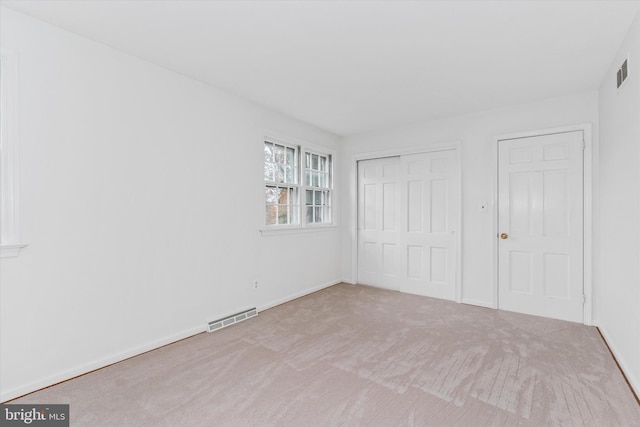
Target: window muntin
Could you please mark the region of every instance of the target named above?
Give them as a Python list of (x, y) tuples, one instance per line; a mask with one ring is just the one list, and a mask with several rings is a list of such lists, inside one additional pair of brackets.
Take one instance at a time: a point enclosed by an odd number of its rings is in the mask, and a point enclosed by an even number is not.
[(299, 148), (269, 141), (264, 141), (264, 153), (265, 205), (265, 225), (290, 225), (299, 223), (299, 211), (298, 156)]
[(265, 138), (264, 144), (265, 215), (264, 219), (266, 227), (332, 225), (332, 154), (311, 151), (300, 145), (289, 144), (276, 139)]

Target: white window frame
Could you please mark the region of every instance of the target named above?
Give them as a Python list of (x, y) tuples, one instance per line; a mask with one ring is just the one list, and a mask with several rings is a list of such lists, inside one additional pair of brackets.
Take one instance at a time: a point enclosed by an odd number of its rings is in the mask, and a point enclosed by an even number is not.
[(0, 54), (0, 159), (0, 257), (14, 257), (18, 256), (20, 249), (27, 245), (20, 244), (19, 227), (18, 169), (18, 65), (16, 55), (2, 50)]
[[(304, 179), (301, 197), (303, 198), (301, 205), (303, 210), (302, 215), (305, 225), (309, 227), (327, 226), (333, 225), (333, 155), (330, 153), (321, 152), (317, 150), (305, 149), (300, 155), (304, 162), (301, 161), (301, 168), (303, 171), (301, 174)], [(318, 169), (313, 169), (313, 163), (310, 169), (307, 168), (306, 161), (307, 155), (314, 156), (321, 158), (326, 158), (327, 166), (326, 172)], [(310, 186), (307, 179), (307, 171), (313, 176), (314, 173), (326, 173), (327, 186), (316, 185), (313, 185), (313, 178)], [(316, 221), (308, 222), (308, 218), (307, 211), (311, 207), (314, 211), (314, 218), (318, 209), (323, 210), (322, 216), (329, 215), (329, 221), (315, 222)], [(307, 194), (310, 190), (313, 194), (312, 199), (312, 204), (308, 205)], [(317, 193), (323, 194), (320, 204), (315, 204)]]
[[(262, 183), (261, 223), (260, 230), (263, 235), (312, 231), (336, 228), (336, 195), (334, 173), (334, 166), (336, 159), (335, 151), (324, 147), (311, 144), (292, 138), (266, 132), (261, 139), (261, 151), (264, 152), (264, 143), (271, 143), (295, 149), (297, 167), (295, 184), (281, 184), (282, 187), (290, 186), (297, 188), (297, 200), (295, 204), (297, 208), (297, 217), (294, 224), (267, 224), (266, 217), (266, 209), (267, 203), (265, 190), (268, 185), (279, 185), (272, 181), (267, 181), (264, 174), (265, 160), (264, 154), (261, 155), (262, 163), (262, 171), (261, 175)], [(306, 153), (314, 154), (326, 157), (329, 161), (328, 171), (328, 187), (322, 188), (307, 185), (305, 178), (305, 157)], [(306, 190), (316, 191), (321, 190), (328, 192), (327, 206), (330, 211), (331, 222), (313, 223), (307, 222), (306, 211)]]
[[(284, 153), (285, 163), (278, 162), (278, 158), (270, 162), (273, 166), (273, 180), (268, 180), (265, 172), (264, 184), (265, 190), (269, 187), (286, 190), (286, 199), (284, 204), (276, 195), (276, 203), (269, 203), (265, 192), (265, 212), (264, 217), (265, 227), (287, 227), (298, 226), (300, 223), (300, 162), (300, 147), (274, 138), (265, 138), (263, 145), (263, 151), (266, 144), (270, 144), (275, 148), (276, 146), (284, 148)], [(280, 213), (284, 206), (286, 212), (287, 222), (283, 223), (267, 224), (266, 217), (270, 206), (274, 208), (276, 222), (281, 217)], [(278, 170), (281, 166), (283, 170), (283, 180), (278, 179)], [(293, 150), (292, 164), (288, 162), (289, 158), (288, 154), (289, 150)], [(266, 170), (267, 161), (265, 157), (263, 164)], [(291, 179), (286, 179), (289, 175)], [(288, 170), (291, 170), (290, 175)]]

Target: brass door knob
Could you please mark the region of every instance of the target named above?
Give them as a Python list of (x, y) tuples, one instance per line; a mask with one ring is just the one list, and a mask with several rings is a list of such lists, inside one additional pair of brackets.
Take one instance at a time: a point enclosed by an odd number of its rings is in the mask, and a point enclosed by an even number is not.
[(500, 238), (505, 239), (509, 238), (508, 237), (508, 234), (506, 233), (502, 233), (500, 236)]

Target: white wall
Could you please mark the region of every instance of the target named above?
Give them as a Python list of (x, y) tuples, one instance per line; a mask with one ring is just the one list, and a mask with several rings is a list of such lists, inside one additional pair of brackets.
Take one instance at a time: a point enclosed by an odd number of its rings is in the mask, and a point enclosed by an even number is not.
[[(462, 302), (487, 306), (496, 306), (493, 273), (494, 264), (493, 255), (495, 206), (493, 192), (495, 175), (492, 145), (494, 136), (505, 134), (585, 123), (593, 124), (594, 144), (597, 148), (597, 135), (598, 107), (597, 91), (479, 113), (408, 125), (382, 131), (348, 137), (343, 140), (342, 164), (343, 172), (343, 224), (345, 224), (343, 236), (343, 274), (345, 281), (351, 282), (355, 280), (352, 271), (352, 243), (355, 233), (354, 204), (350, 201), (356, 197), (356, 174), (354, 156), (364, 153), (395, 148), (399, 150), (411, 147), (426, 147), (430, 145), (457, 141), (461, 142), (462, 196)], [(490, 202), (487, 212), (480, 212), (480, 204)]]
[[(22, 240), (30, 245), (16, 258), (2, 258), (0, 273), (0, 400), (5, 400), (203, 330), (206, 321), (254, 306), (264, 307), (340, 281), (340, 237), (338, 229), (314, 233), (261, 237), (258, 228), (263, 213), (262, 160), (262, 133), (264, 128), (336, 150), (337, 137), (187, 78), (2, 7), (1, 48), (17, 54), (19, 65), (19, 126), (21, 218)], [(313, 258), (300, 250), (313, 248)]]
[[(633, 24), (604, 79), (599, 93), (600, 123), (600, 220), (600, 228), (598, 252), (599, 270), (596, 277), (599, 284), (597, 320), (600, 328), (634, 388), (640, 394), (640, 148), (640, 14)], [(629, 55), (629, 77), (619, 91), (616, 87), (615, 74), (627, 55)]]
[[(3, 8), (0, 22), (2, 49), (17, 53), (19, 64), (21, 234), (28, 246), (18, 258), (0, 259), (0, 401), (5, 400), (202, 330), (206, 321), (251, 306), (265, 308), (341, 280), (353, 281), (351, 247), (354, 232), (355, 156), (362, 153), (460, 141), (462, 146), (463, 230), (463, 301), (493, 307), (493, 164), (491, 144), (495, 135), (592, 122), (596, 159), (599, 133), (602, 141), (600, 193), (596, 193), (596, 232), (595, 317), (637, 390), (640, 383), (640, 262), (640, 149), (640, 77), (633, 58), (640, 58), (638, 18), (612, 66), (616, 68), (626, 52), (631, 52), (631, 76), (623, 91), (615, 92), (610, 71), (599, 93), (587, 93), (479, 113), (442, 119), (343, 138), (341, 148), (337, 137), (164, 69)], [(266, 129), (339, 151), (337, 177), (342, 229), (261, 237), (258, 227), (262, 212), (262, 131)], [(480, 203), (491, 202), (487, 213), (479, 212)], [(598, 129), (598, 107), (601, 115), (601, 133)]]

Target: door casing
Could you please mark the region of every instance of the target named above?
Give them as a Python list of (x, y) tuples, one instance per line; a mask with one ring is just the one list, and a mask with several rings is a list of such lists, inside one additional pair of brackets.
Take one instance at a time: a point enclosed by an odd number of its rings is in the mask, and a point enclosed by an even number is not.
[(493, 137), (492, 155), (494, 176), (493, 201), (492, 205), (494, 214), (492, 239), (493, 237), (493, 308), (499, 309), (498, 270), (499, 255), (498, 250), (498, 178), (498, 145), (500, 140), (523, 138), (576, 131), (582, 131), (584, 138), (583, 177), (583, 202), (584, 206), (583, 241), (584, 246), (583, 257), (583, 284), (585, 299), (583, 310), (583, 324), (592, 325), (593, 302), (592, 281), (592, 258), (593, 188), (592, 179), (593, 175), (592, 160), (593, 156), (592, 137), (592, 128), (590, 123), (575, 125), (500, 135)]

